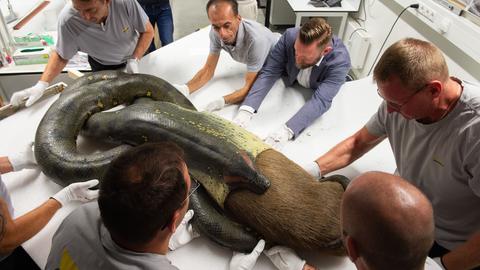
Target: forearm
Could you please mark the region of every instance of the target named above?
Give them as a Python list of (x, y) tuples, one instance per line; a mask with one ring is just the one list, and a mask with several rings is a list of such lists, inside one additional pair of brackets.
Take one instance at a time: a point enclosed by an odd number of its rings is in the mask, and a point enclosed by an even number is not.
[(4, 254), (8, 253), (35, 235), (47, 224), (56, 212), (57, 210), (61, 208), (61, 204), (53, 199), (49, 199), (37, 208), (25, 214), (6, 225), (6, 229), (4, 237), (0, 243), (0, 253)]
[(442, 257), (442, 261), (445, 266), (447, 270), (463, 270), (472, 269), (480, 266), (480, 232), (476, 232), (467, 242), (453, 250)]
[(258, 72), (248, 72), (245, 76), (245, 83), (243, 87), (228, 95), (224, 96), (225, 102), (227, 104), (234, 104), (242, 102), (245, 98), (249, 92), (258, 74)]
[(354, 147), (354, 138), (350, 137), (340, 143), (323, 155), (316, 160), (317, 165), (318, 164), (323, 175), (328, 173), (339, 169), (345, 167), (360, 157), (364, 153), (357, 152), (355, 153), (352, 151)]
[(147, 21), (146, 27), (146, 31), (141, 33), (140, 34), (136, 47), (132, 55), (132, 58), (139, 59), (141, 59), (149, 47), (153, 39), (154, 35), (154, 31), (152, 26), (149, 21), (148, 23)]
[(214, 72), (208, 68), (204, 67), (196, 73), (194, 77), (187, 83), (187, 85), (190, 90), (190, 92), (193, 92), (199, 89), (205, 85), (208, 81), (210, 81), (214, 74)]
[(246, 89), (244, 87), (242, 88), (237, 90), (232, 93), (228, 94), (229, 95), (224, 96), (225, 102), (227, 104), (234, 104), (242, 102), (248, 93), (249, 89), (250, 88)]
[(9, 157), (0, 157), (0, 174), (3, 174), (14, 171), (13, 170), (13, 167), (8, 158)]
[(323, 175), (347, 166), (352, 163), (359, 158), (379, 143), (385, 138), (383, 137), (376, 137), (369, 134), (365, 127), (353, 135), (338, 144), (330, 150), (325, 154), (318, 158), (316, 161), (319, 166), (321, 171)]
[(56, 51), (52, 51), (51, 55), (50, 53), (50, 58), (44, 71), (40, 79), (41, 81), (45, 81), (46, 82), (51, 83), (56, 76), (61, 73), (62, 70), (64, 69), (68, 62), (68, 59), (63, 59)]

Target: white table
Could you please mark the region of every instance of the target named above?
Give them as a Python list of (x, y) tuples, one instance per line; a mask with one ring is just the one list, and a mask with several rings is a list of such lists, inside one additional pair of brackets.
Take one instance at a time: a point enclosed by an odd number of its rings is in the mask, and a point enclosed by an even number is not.
[[(368, 78), (346, 84), (334, 100), (331, 109), (304, 131), (295, 141), (287, 143), (283, 151), (288, 157), (299, 163), (310, 161), (327, 151), (331, 147), (360, 128), (376, 110), (380, 100), (376, 93), (374, 84)], [(143, 59), (140, 64), (140, 71), (166, 78), (173, 83), (183, 83), (190, 79), (203, 64), (208, 54), (208, 27), (158, 50)], [(281, 80), (275, 84), (252, 121), (250, 130), (263, 137), (289, 119), (308, 99), (309, 91), (300, 89), (286, 88)], [(1, 175), (11, 194), (17, 217), (37, 206), (61, 188), (37, 169), (32, 169)], [(1, 121), (0, 155), (7, 155), (15, 152), (18, 148), (33, 140), (36, 128), (44, 113), (57, 97), (52, 97)], [(187, 245), (168, 254), (174, 265), (182, 269), (227, 269), (232, 252), (217, 245), (204, 237), (200, 237)], [(202, 89), (190, 96), (191, 100), (198, 108), (202, 108), (212, 98), (223, 95), (243, 85), (243, 74), (246, 70), (245, 66), (234, 62), (226, 53), (222, 53), (214, 78)], [(52, 236), (65, 216), (79, 204), (72, 204), (62, 208), (42, 231), (22, 245), (38, 265), (44, 268), (50, 248)], [(389, 145), (384, 142), (359, 160), (340, 172), (349, 177), (354, 177), (363, 172), (373, 170), (393, 172), (395, 167)], [(346, 257), (336, 257), (302, 252), (301, 256), (320, 269), (356, 269)], [(229, 106), (217, 113), (230, 120), (235, 114), (239, 106)], [(254, 269), (276, 269), (263, 254)]]

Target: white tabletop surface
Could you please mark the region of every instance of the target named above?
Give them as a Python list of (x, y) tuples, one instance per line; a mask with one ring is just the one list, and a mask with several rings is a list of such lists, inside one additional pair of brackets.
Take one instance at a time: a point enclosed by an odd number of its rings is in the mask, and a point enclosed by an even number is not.
[[(363, 126), (376, 109), (381, 100), (376, 94), (375, 87), (370, 78), (346, 83), (335, 98), (330, 110), (317, 120), (294, 141), (286, 144), (282, 152), (294, 161), (301, 164), (314, 159)], [(140, 63), (140, 71), (167, 79), (172, 83), (185, 83), (202, 67), (209, 51), (208, 31), (207, 27), (148, 55)], [(248, 129), (260, 136), (264, 137), (285, 122), (304, 104), (311, 92), (298, 86), (294, 88), (286, 88), (280, 79), (270, 91)], [(21, 215), (39, 205), (61, 188), (38, 170), (38, 168), (1, 175), (11, 194), (16, 216)], [(49, 106), (58, 97), (54, 97), (36, 104), (10, 117), (0, 121), (1, 138), (0, 143), (0, 155), (8, 155), (33, 140), (38, 123)], [(173, 264), (182, 269), (227, 269), (232, 252), (217, 245), (204, 237), (200, 237), (183, 247), (168, 254)], [(234, 62), (227, 53), (222, 52), (214, 77), (205, 87), (193, 94), (190, 98), (197, 108), (202, 109), (209, 100), (228, 93), (243, 86), (243, 76), (246, 70), (245, 65)], [(353, 178), (364, 171), (375, 170), (393, 172), (395, 168), (392, 152), (387, 142), (383, 142), (358, 161), (338, 172)], [(48, 225), (38, 234), (23, 245), (35, 262), (44, 268), (50, 248), (52, 236), (64, 217), (79, 204), (72, 204), (60, 209)], [(336, 257), (312, 253), (302, 255), (310, 263), (321, 269), (355, 269), (347, 257)], [(227, 119), (232, 119), (239, 106), (228, 106), (217, 113)], [(254, 269), (275, 269), (268, 259), (262, 255)]]

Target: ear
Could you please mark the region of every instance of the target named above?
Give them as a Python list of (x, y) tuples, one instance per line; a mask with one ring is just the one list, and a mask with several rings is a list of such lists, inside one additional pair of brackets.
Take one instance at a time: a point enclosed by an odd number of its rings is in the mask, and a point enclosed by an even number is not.
[(429, 90), (432, 96), (434, 97), (438, 97), (441, 93), (443, 89), (443, 85), (440, 81), (436, 80), (430, 82), (429, 86)]
[(347, 250), (347, 254), (351, 261), (354, 262), (359, 258), (359, 254), (354, 240), (351, 236), (346, 236), (344, 241), (346, 250)]
[(333, 50), (333, 47), (329, 45), (327, 45), (324, 49), (322, 53), (324, 54), (322, 55), (327, 55), (329, 53)]
[(177, 210), (174, 213), (169, 225), (168, 224), (168, 228), (172, 233), (173, 234), (176, 230), (176, 229), (182, 220), (181, 211)]

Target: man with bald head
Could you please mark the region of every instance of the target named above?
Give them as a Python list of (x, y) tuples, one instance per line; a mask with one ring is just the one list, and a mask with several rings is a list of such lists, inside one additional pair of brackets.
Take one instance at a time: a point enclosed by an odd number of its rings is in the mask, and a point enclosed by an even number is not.
[(341, 222), (345, 248), (350, 258), (358, 269), (440, 269), (438, 265), (431, 259), (427, 257), (434, 240), (434, 226), (432, 206), (426, 197), (416, 188), (411, 184), (397, 176), (379, 172), (368, 172), (356, 178), (349, 186), (344, 194), (341, 209)]

